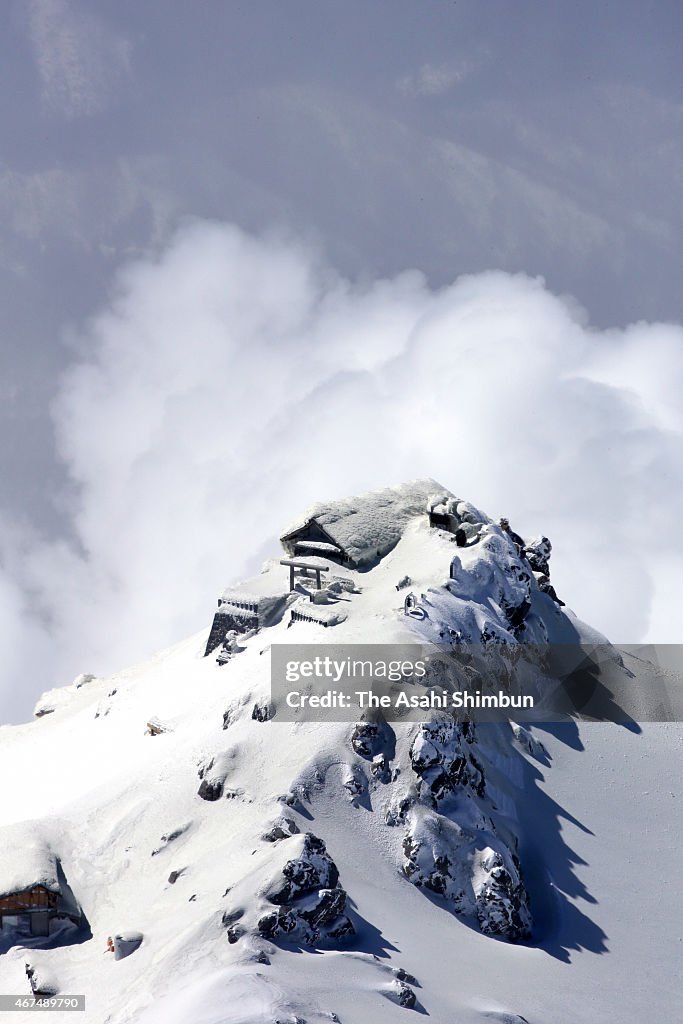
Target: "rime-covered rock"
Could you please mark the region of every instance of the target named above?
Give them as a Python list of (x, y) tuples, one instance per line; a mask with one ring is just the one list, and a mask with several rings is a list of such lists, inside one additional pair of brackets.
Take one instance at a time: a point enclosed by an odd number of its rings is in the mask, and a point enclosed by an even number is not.
[(289, 906), (278, 907), (259, 918), (257, 927), (261, 936), (274, 941), (281, 939), (300, 942), (306, 945), (333, 944), (354, 933), (352, 922), (343, 911), (346, 901), (346, 893), (342, 888), (331, 890), (322, 890), (307, 899), (303, 907)]
[(512, 722), (511, 726), (515, 739), (521, 748), (526, 751), (529, 755), (540, 761), (547, 761), (548, 757), (548, 753), (543, 743), (534, 736), (529, 729), (520, 724)]
[(385, 995), (392, 1001), (404, 1008), (411, 1009), (415, 1009), (417, 1002), (416, 994), (412, 988), (403, 981), (396, 979), (385, 991)]
[(360, 796), (367, 790), (367, 779), (363, 771), (354, 765), (345, 765), (343, 772), (343, 787), (349, 794), (353, 798)]
[(322, 888), (330, 888), (336, 886), (339, 878), (339, 873), (322, 840), (309, 832), (302, 835), (290, 837), (286, 842), (291, 845), (294, 856), (286, 862), (278, 876), (271, 884), (266, 893), (267, 898), (271, 903), (283, 905), (301, 896)]
[(233, 926), (244, 917), (244, 908), (239, 907), (231, 910), (226, 910), (222, 916), (222, 924), (227, 929)]
[(379, 753), (373, 757), (370, 767), (371, 774), (377, 779), (384, 782), (388, 781), (389, 775), (389, 765), (385, 754)]
[(448, 715), (444, 714), (420, 725), (410, 747), (410, 757), (413, 770), (420, 779), (420, 795), (427, 794), (436, 802), (459, 787), (464, 787), (481, 797), (485, 790), (484, 770), (471, 751), (474, 729), (471, 722), (462, 723)]
[(297, 930), (300, 922), (297, 913), (290, 908), (280, 907), (262, 916), (258, 922), (258, 931), (263, 937), (271, 940), (284, 936), (290, 935)]
[[(403, 841), (403, 873), (416, 887), (425, 889), (447, 900), (456, 912), (476, 919), (482, 933), (502, 937), (514, 942), (529, 937), (531, 924), (527, 895), (522, 881), (519, 860), (495, 832), (492, 820), (482, 822), (488, 829), (465, 828), (443, 815), (419, 809), (421, 813), (411, 812), (410, 824)], [(488, 836), (490, 843), (482, 849), (482, 835)]]
[(152, 850), (151, 856), (155, 856), (159, 854), (183, 835), (188, 832), (192, 824), (191, 822), (187, 822), (170, 831), (161, 836), (160, 842), (159, 846)]
[(270, 843), (274, 843), (294, 835), (299, 834), (300, 830), (294, 820), (285, 816), (280, 816), (262, 836), (263, 840)]
[(472, 901), (468, 901), (469, 874), (466, 853), (461, 851), (467, 840), (459, 826), (438, 815), (429, 814), (424, 816), (414, 817), (402, 843), (404, 856), (403, 873), (418, 888), (424, 888), (447, 899), (457, 911), (470, 912), (473, 908)]
[(308, 908), (304, 907), (298, 913), (312, 926), (318, 928), (322, 926), (331, 925), (343, 914), (346, 906), (347, 894), (343, 888), (319, 889), (316, 901)]
[(531, 593), (532, 575), (519, 558), (511, 560), (503, 570), (507, 578), (507, 585), (500, 599), (500, 606), (512, 627), (516, 628), (522, 625), (531, 608)]
[(72, 684), (74, 688), (78, 689), (90, 683), (97, 678), (93, 673), (81, 673), (75, 677)]
[(198, 789), (198, 795), (204, 800), (211, 802), (216, 801), (222, 797), (224, 788), (224, 782), (220, 779), (208, 779), (206, 778), (202, 780)]
[(223, 796), (225, 780), (231, 766), (232, 754), (229, 750), (213, 757), (202, 760), (198, 767), (198, 774), (201, 781), (197, 794), (206, 801), (217, 801)]
[(547, 575), (538, 573), (540, 574), (536, 574), (536, 579), (538, 587), (541, 592), (547, 594), (559, 607), (564, 607), (565, 603), (558, 596), (555, 589)]
[(407, 814), (415, 803), (416, 793), (402, 790), (393, 794), (385, 812), (385, 823), (390, 826), (394, 826), (405, 823)]
[(371, 720), (362, 720), (355, 725), (351, 740), (351, 744), (355, 753), (367, 760), (372, 760), (376, 755), (384, 753), (388, 735), (388, 726), (383, 721)]
[(526, 1018), (518, 1014), (504, 1011), (492, 1011), (483, 1013), (483, 1019), (494, 1022), (497, 1024), (529, 1024)]
[(286, 938), (311, 945), (323, 942), (335, 942), (354, 932), (353, 925), (345, 913), (347, 894), (339, 883), (339, 873), (322, 840), (309, 832), (283, 841), (289, 844), (296, 855), (286, 861), (278, 874), (266, 888), (264, 894), (267, 900), (277, 907), (259, 918), (257, 928), (262, 936), (269, 939)]
[(481, 931), (486, 934), (502, 936), (512, 941), (529, 938), (531, 931), (531, 920), (526, 892), (522, 883), (518, 858), (508, 850), (503, 851), (487, 848), (482, 852), (473, 883), (478, 921)]
[(262, 723), (268, 721), (272, 718), (272, 708), (270, 704), (266, 702), (261, 704), (257, 703), (254, 704), (251, 717), (254, 720)]
[(396, 968), (393, 968), (393, 972), (397, 980), (413, 985), (417, 985), (417, 979), (411, 974), (405, 971), (405, 969), (400, 967)]
[(540, 573), (550, 578), (549, 562), (552, 550), (552, 545), (549, 539), (545, 536), (541, 536), (525, 542), (526, 557), (532, 570)]

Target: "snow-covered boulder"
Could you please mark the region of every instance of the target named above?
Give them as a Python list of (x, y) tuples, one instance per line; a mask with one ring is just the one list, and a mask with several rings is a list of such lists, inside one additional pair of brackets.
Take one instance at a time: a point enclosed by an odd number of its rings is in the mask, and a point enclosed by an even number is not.
[(91, 673), (81, 673), (73, 679), (72, 685), (75, 689), (79, 689), (95, 680), (96, 676)]
[(387, 748), (391, 741), (392, 731), (389, 725), (382, 719), (363, 719), (355, 725), (351, 739), (351, 744), (354, 752), (364, 759), (371, 761), (378, 755), (387, 753)]
[(40, 718), (53, 713), (68, 704), (74, 694), (74, 690), (70, 687), (53, 688), (43, 693), (34, 706), (33, 713), (34, 717)]
[(251, 718), (253, 720), (261, 723), (269, 721), (273, 715), (273, 706), (268, 702), (257, 703), (253, 706)]
[(396, 979), (386, 988), (384, 993), (391, 1001), (396, 1003), (398, 1006), (409, 1009), (415, 1009), (417, 1004), (417, 1000), (415, 992), (409, 985), (402, 981)]
[(513, 941), (529, 938), (531, 931), (531, 920), (526, 892), (522, 883), (518, 858), (502, 846), (498, 850), (486, 847), (476, 859), (473, 887), (475, 896), (477, 917), (481, 931), (486, 934), (501, 936)]
[[(410, 816), (410, 824), (403, 841), (403, 872), (412, 883), (446, 899), (456, 913), (475, 918), (483, 934), (499, 936), (515, 942), (530, 936), (531, 921), (527, 895), (522, 880), (518, 858), (495, 833), (492, 821), (488, 821), (488, 832), (464, 827), (440, 814), (419, 812), (415, 809)], [(488, 837), (489, 845), (481, 847), (483, 835)]]
[(263, 894), (267, 900), (277, 908), (261, 916), (258, 921), (258, 931), (264, 938), (275, 939), (282, 937), (312, 945), (325, 940), (337, 940), (354, 932), (353, 925), (344, 912), (346, 905), (346, 893), (339, 883), (339, 873), (322, 840), (310, 833), (290, 837), (278, 845), (285, 850), (287, 858), (279, 871), (265, 888)]
[(494, 1024), (529, 1024), (527, 1018), (515, 1013), (503, 1011), (489, 1011), (482, 1015), (485, 1020), (494, 1022)]
[(514, 722), (510, 724), (515, 739), (521, 748), (532, 757), (542, 762), (547, 762), (548, 758), (548, 753), (543, 743), (534, 736), (529, 729), (522, 725)]
[(347, 764), (342, 767), (342, 785), (352, 799), (359, 797), (367, 791), (368, 781), (365, 773), (360, 766)]
[(324, 842), (312, 833), (308, 832), (301, 835), (293, 836), (280, 845), (285, 848), (289, 858), (265, 891), (266, 898), (272, 903), (282, 905), (322, 887), (335, 887), (339, 878), (339, 873), (335, 864), (327, 852)]
[(550, 576), (549, 562), (552, 550), (552, 545), (549, 539), (545, 536), (541, 536), (525, 542), (526, 557), (532, 570), (547, 576)]
[(395, 826), (405, 823), (406, 819), (408, 813), (415, 803), (417, 798), (417, 791), (416, 787), (406, 787), (402, 786), (398, 789), (395, 788), (389, 801), (385, 813), (385, 823), (390, 826)]
[(420, 779), (419, 791), (421, 795), (427, 795), (436, 802), (459, 787), (465, 787), (479, 796), (483, 796), (485, 789), (484, 769), (475, 757), (471, 749), (474, 736), (474, 725), (469, 722), (460, 722), (448, 714), (443, 714), (419, 725), (410, 748), (410, 759), (413, 770)]
[(424, 888), (447, 899), (457, 912), (472, 913), (474, 909), (473, 901), (469, 896), (469, 867), (466, 847), (470, 837), (457, 825), (440, 815), (428, 814), (411, 815), (410, 826), (404, 837), (402, 845), (404, 855), (403, 870), (406, 877), (418, 888)]
[(279, 842), (280, 840), (288, 838), (294, 835), (299, 834), (300, 830), (295, 821), (287, 816), (280, 816), (275, 820), (270, 828), (264, 833), (262, 837), (264, 841), (271, 843)]
[(201, 781), (198, 790), (198, 796), (207, 801), (215, 801), (221, 798), (224, 792), (224, 784), (231, 767), (235, 752), (228, 750), (200, 762), (198, 773)]
[(155, 856), (159, 854), (184, 835), (188, 833), (192, 826), (192, 822), (186, 822), (174, 828), (163, 834), (160, 839), (159, 846), (152, 850), (151, 856)]
[(236, 943), (244, 933), (244, 927), (239, 923), (244, 916), (245, 911), (243, 907), (239, 907), (224, 912), (222, 916), (222, 923), (226, 930), (227, 937), (230, 944)]

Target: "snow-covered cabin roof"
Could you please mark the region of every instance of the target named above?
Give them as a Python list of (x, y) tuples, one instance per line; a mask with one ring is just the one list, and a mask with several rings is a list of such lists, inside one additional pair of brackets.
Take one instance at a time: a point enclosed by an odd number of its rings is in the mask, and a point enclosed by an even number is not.
[(282, 572), (279, 566), (279, 559), (273, 559), (265, 563), (261, 573), (244, 581), (233, 583), (225, 589), (221, 596), (221, 600), (225, 602), (238, 603), (244, 602), (257, 604), (274, 598), (278, 598), (287, 593), (282, 581)]
[(450, 492), (435, 480), (429, 478), (410, 481), (399, 485), (351, 497), (314, 504), (282, 533), (281, 541), (292, 540), (313, 521), (319, 526), (332, 543), (336, 545), (356, 564), (362, 564), (386, 553), (397, 543), (408, 523), (416, 517), (427, 513), (429, 499), (436, 495), (453, 497)]
[(264, 571), (258, 576), (246, 582), (237, 583), (225, 589), (219, 601), (219, 610), (237, 612), (241, 609), (248, 612), (266, 617), (285, 600), (289, 592), (283, 581), (282, 572), (275, 561), (272, 566), (268, 565), (269, 571)]
[(0, 898), (29, 889), (36, 885), (42, 885), (48, 890), (60, 895), (62, 891), (58, 878), (57, 858), (47, 842), (41, 834), (36, 822), (23, 822), (3, 827), (0, 831)]

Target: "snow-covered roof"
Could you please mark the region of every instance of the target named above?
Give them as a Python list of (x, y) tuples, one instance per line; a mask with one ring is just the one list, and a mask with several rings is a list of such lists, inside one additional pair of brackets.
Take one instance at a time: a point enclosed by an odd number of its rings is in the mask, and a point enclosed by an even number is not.
[(49, 844), (41, 834), (37, 822), (23, 822), (6, 826), (0, 830), (0, 898), (40, 885), (52, 892), (61, 894), (61, 887), (58, 880), (57, 859)]
[(319, 552), (325, 554), (339, 554), (340, 550), (337, 545), (325, 542), (306, 540), (302, 540), (296, 542), (296, 551), (308, 551)]
[(281, 537), (283, 541), (292, 537), (314, 520), (334, 544), (338, 545), (356, 564), (367, 562), (391, 549), (398, 541), (408, 523), (416, 517), (426, 513), (429, 499), (435, 494), (452, 497), (451, 492), (436, 481), (428, 478), (410, 481), (399, 485), (351, 497), (315, 504), (285, 530)]
[(282, 572), (275, 561), (268, 567), (269, 571), (264, 572), (248, 581), (239, 582), (226, 588), (221, 596), (222, 601), (237, 605), (244, 604), (252, 604), (258, 606), (273, 599), (279, 599), (288, 592), (282, 581)]

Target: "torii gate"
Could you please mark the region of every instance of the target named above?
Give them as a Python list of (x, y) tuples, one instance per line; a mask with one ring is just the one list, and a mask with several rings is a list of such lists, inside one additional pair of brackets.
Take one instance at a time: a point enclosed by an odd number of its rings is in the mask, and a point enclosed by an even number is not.
[(295, 569), (299, 568), (314, 571), (316, 575), (316, 587), (318, 591), (322, 588), (321, 577), (321, 573), (330, 571), (330, 566), (320, 560), (312, 558), (305, 561), (302, 559), (281, 559), (279, 564), (290, 567), (290, 591), (295, 590)]

